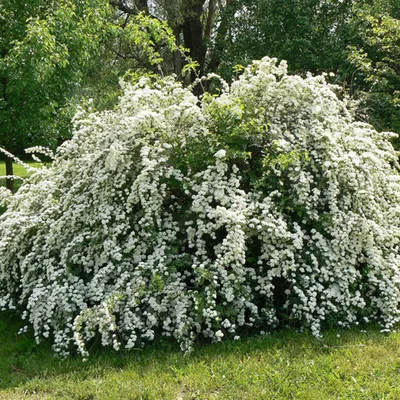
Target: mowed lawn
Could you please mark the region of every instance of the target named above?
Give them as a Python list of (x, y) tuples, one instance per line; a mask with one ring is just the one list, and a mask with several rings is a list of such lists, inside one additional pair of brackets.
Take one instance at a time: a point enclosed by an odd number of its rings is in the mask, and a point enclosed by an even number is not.
[(142, 350), (116, 353), (109, 349), (94, 348), (88, 361), (84, 362), (77, 355), (65, 360), (55, 358), (48, 343), (36, 346), (31, 333), (18, 335), (18, 331), (23, 325), (15, 315), (3, 311), (0, 315), (0, 399), (78, 399), (82, 400), (107, 399), (300, 399), (308, 400), (343, 399), (400, 399), (400, 333), (383, 334), (376, 328), (327, 331), (322, 341), (318, 341), (309, 334), (289, 331), (215, 344), (198, 344), (190, 355), (184, 355), (174, 343), (166, 342), (151, 344)]

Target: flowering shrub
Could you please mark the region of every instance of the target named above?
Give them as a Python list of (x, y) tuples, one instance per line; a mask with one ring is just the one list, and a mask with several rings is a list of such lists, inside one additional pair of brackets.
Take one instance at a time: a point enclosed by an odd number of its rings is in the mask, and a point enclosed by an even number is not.
[(38, 170), (13, 197), (0, 192), (5, 211), (0, 217), (0, 308), (5, 309), (17, 308), (33, 328), (37, 339), (51, 335), (56, 352), (66, 356), (74, 347), (87, 356), (87, 345), (97, 334), (104, 346), (133, 348), (162, 335), (174, 337), (187, 351), (199, 335), (217, 342), (227, 336), (236, 337), (245, 330), (266, 330), (282, 324), (308, 328), (318, 336), (325, 325), (349, 326), (366, 321), (377, 321), (386, 329), (391, 329), (399, 320), (399, 284), (400, 194), (397, 156), (384, 133), (378, 133), (370, 126), (353, 120), (345, 101), (339, 100), (324, 77), (287, 76), (285, 64), (266, 58), (250, 65), (239, 79), (217, 97), (207, 94), (201, 102), (186, 89), (169, 79), (158, 85), (142, 79), (136, 86), (127, 86), (117, 108), (112, 111), (76, 116), (74, 137), (59, 148), (51, 167)]

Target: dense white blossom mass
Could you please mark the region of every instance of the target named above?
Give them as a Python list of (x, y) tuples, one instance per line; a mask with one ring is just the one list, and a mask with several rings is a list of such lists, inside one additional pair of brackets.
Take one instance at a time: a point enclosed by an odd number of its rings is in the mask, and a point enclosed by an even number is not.
[(5, 189), (0, 189), (0, 206), (4, 211), (0, 218), (0, 309), (18, 309), (39, 340), (51, 335), (56, 353), (66, 355), (75, 349), (87, 356), (87, 344), (98, 334), (103, 345), (129, 349), (161, 336), (174, 337), (186, 351), (199, 336), (218, 342), (229, 336), (237, 340), (242, 332), (271, 330), (281, 324), (309, 328), (317, 337), (325, 325), (348, 326), (370, 321), (379, 322), (384, 329), (392, 329), (399, 320), (400, 282), (400, 192), (397, 156), (388, 139), (390, 134), (377, 132), (369, 125), (354, 121), (345, 100), (340, 100), (323, 76), (303, 78), (287, 75), (285, 63), (266, 58), (249, 66), (242, 75), (218, 96), (205, 95), (201, 101), (170, 78), (156, 84), (144, 79), (134, 86), (127, 85), (116, 110), (76, 116), (74, 137), (59, 148), (51, 167), (39, 169), (12, 197)]

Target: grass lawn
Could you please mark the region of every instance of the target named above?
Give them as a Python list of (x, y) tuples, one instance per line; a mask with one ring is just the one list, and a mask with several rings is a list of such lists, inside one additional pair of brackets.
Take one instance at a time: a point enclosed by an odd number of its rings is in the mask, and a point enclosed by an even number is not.
[[(14, 163), (13, 165), (14, 171), (14, 175), (24, 178), (28, 177), (29, 175), (25, 168), (18, 164)], [(6, 175), (5, 161), (0, 161), (0, 176), (2, 176)], [(40, 167), (42, 164), (38, 162), (32, 161), (26, 161), (25, 163), (33, 167)], [(21, 180), (15, 180), (15, 184), (16, 190), (19, 188), (22, 182)], [(5, 180), (4, 179), (0, 179), (0, 186), (6, 186)]]
[(359, 330), (330, 330), (322, 342), (315, 340), (309, 333), (284, 332), (271, 335), (212, 345), (198, 345), (192, 354), (184, 356), (174, 344), (153, 344), (142, 350), (116, 353), (110, 350), (96, 350), (86, 363), (76, 356), (65, 360), (55, 358), (48, 344), (35, 345), (32, 334), (17, 335), (18, 330), (23, 325), (15, 315), (2, 312), (0, 316), (0, 399), (78, 399), (82, 400), (109, 399), (300, 399), (308, 400), (343, 399), (400, 399), (400, 333), (381, 334), (377, 328), (370, 328), (365, 332)]

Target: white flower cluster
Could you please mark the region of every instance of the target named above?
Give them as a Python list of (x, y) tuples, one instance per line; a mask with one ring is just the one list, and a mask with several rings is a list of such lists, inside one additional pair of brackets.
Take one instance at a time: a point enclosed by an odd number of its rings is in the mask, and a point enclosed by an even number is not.
[(397, 155), (387, 139), (390, 134), (378, 133), (367, 125), (355, 121), (323, 77), (287, 76), (285, 64), (266, 58), (249, 66), (229, 90), (217, 97), (206, 96), (201, 104), (190, 92), (168, 78), (159, 86), (143, 80), (135, 86), (127, 86), (116, 110), (77, 117), (74, 137), (60, 147), (51, 166), (36, 171), (14, 196), (0, 190), (0, 204), (7, 209), (0, 217), (0, 309), (16, 308), (33, 328), (37, 339), (51, 335), (56, 353), (66, 356), (74, 348), (86, 356), (88, 343), (98, 334), (103, 345), (131, 348), (161, 336), (174, 337), (187, 351), (199, 335), (218, 342), (227, 336), (237, 339), (244, 330), (264, 331), (281, 323), (310, 328), (318, 336), (325, 325), (348, 326), (366, 321), (377, 321), (387, 330), (399, 322), (400, 280), (400, 193)]
[(38, 162), (42, 162), (42, 160), (35, 154), (41, 154), (53, 160), (55, 156), (54, 152), (50, 149), (42, 146), (37, 146), (33, 147), (25, 149), (25, 153), (30, 154), (34, 160)]

